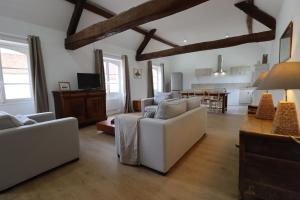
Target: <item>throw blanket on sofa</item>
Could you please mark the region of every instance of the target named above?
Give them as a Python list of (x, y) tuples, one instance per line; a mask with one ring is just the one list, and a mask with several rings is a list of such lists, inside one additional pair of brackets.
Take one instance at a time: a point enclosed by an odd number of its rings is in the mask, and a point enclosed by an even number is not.
[(139, 133), (138, 135), (139, 127), (139, 121), (142, 117), (140, 116), (127, 114), (123, 114), (116, 117), (115, 122), (115, 136), (117, 152), (119, 156), (120, 160), (121, 163), (131, 165), (139, 165), (139, 144), (138, 139), (139, 141)]

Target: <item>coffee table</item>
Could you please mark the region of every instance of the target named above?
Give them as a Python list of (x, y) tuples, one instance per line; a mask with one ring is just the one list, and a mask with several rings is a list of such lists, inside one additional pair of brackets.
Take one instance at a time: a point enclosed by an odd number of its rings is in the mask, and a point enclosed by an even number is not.
[(114, 136), (115, 136), (115, 125), (111, 123), (111, 119), (112, 120), (115, 118), (113, 117), (108, 117), (108, 119), (104, 121), (98, 122), (96, 125), (98, 131), (102, 131), (107, 134)]

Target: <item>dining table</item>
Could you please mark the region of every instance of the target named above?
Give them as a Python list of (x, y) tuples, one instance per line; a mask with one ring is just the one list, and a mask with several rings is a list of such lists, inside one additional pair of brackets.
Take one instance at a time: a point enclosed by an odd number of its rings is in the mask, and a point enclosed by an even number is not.
[(207, 96), (209, 93), (209, 96), (219, 96), (222, 100), (222, 109), (221, 107), (222, 113), (226, 113), (227, 112), (228, 104), (228, 95), (231, 93), (227, 92), (213, 92), (213, 91), (208, 93), (199, 91), (182, 91), (181, 94), (183, 96)]

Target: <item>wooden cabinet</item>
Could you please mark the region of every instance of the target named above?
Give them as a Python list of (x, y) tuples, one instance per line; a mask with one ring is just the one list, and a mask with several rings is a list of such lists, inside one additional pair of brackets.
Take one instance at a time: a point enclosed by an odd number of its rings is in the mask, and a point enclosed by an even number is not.
[(75, 91), (53, 91), (54, 100), (55, 106), (56, 118), (73, 117), (77, 117), (80, 127), (81, 126), (92, 124), (97, 122), (102, 121), (107, 119), (106, 112), (106, 95), (105, 90), (79, 90)]
[(141, 100), (133, 100), (133, 108), (134, 112), (141, 112)]
[(293, 138), (287, 135), (275, 135), (271, 133), (272, 129), (272, 120), (262, 120), (256, 119), (253, 115), (249, 115), (240, 130), (239, 146), (240, 150), (239, 173), (239, 188), (241, 196), (241, 199), (246, 200), (258, 199), (271, 200), (296, 200), (300, 199), (300, 192), (299, 188), (300, 184), (300, 146), (299, 142), (300, 138)]

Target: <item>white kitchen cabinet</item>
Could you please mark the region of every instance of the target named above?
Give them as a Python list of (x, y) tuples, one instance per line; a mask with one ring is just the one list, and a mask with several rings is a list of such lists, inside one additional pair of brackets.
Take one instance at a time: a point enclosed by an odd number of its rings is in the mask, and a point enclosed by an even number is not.
[(242, 104), (251, 104), (252, 102), (252, 97), (254, 89), (252, 88), (247, 88), (243, 89), (240, 89), (239, 96), (239, 103)]

